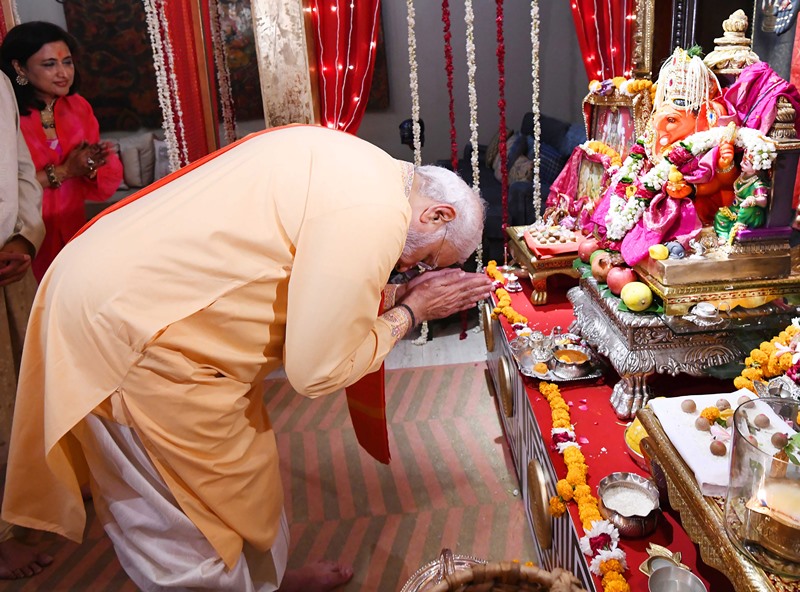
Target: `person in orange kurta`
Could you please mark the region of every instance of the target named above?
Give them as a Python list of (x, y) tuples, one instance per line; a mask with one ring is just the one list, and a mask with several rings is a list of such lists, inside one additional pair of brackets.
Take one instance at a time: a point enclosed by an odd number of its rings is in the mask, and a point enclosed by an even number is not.
[[(315, 126), (289, 126), (254, 135), (160, 181), (128, 203), (94, 221), (62, 250), (42, 281), (34, 305), (24, 352), (2, 516), (11, 522), (81, 540), (85, 522), (80, 475), (88, 467), (96, 508), (128, 574), (143, 590), (275, 590), (282, 580), (286, 543), (276, 442), (262, 399), (262, 379), (282, 365), (295, 391), (310, 397), (333, 393), (377, 369), (391, 349), (415, 324), (466, 309), (491, 293), (488, 277), (455, 269), (432, 270), (393, 290), (385, 289), (392, 270), (445, 267), (466, 260), (481, 240), (485, 206), (476, 193), (451, 171), (435, 167), (414, 167), (349, 134)], [(284, 579), (281, 590), (326, 590), (349, 579), (351, 572), (337, 567), (310, 583), (293, 574)], [(385, 312), (377, 314), (383, 294)]]
[(42, 213), (46, 229), (45, 239), (33, 262), (34, 277), (39, 281), (49, 265), (64, 245), (86, 223), (84, 201), (105, 201), (116, 191), (122, 181), (122, 165), (117, 155), (109, 150), (108, 145), (100, 141), (99, 124), (89, 103), (76, 92), (79, 81), (74, 62), (77, 45), (73, 37), (56, 25), (48, 22), (26, 22), (9, 30), (0, 48), (0, 67), (13, 82), (20, 114), (20, 125), (37, 172), (37, 178), (44, 189)]

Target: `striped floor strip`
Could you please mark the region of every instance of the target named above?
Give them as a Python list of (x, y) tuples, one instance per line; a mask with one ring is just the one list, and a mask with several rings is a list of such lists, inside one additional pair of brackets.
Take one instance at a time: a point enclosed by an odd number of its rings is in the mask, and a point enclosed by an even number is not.
[[(354, 565), (355, 577), (343, 590), (347, 592), (396, 592), (419, 567), (437, 557), (444, 546), (458, 554), (478, 556), (487, 559), (533, 559), (533, 548), (513, 467), (501, 430), (494, 399), (489, 395), (485, 363), (387, 371), (387, 405), (392, 461), (388, 466), (379, 464), (360, 449), (353, 432), (345, 399), (341, 394), (310, 400), (295, 394), (285, 380), (268, 381), (265, 398), (277, 436), (292, 540), (289, 568), (295, 568), (315, 559), (334, 559)], [(38, 576), (27, 580), (0, 582), (0, 592), (135, 592), (136, 588), (125, 576), (89, 504), (89, 526), (84, 544), (76, 545), (48, 535), (55, 562)]]
[[(488, 559), (533, 559), (533, 544), (493, 398), (489, 395), (485, 364), (465, 364), (387, 371), (387, 410), (392, 460), (390, 466), (380, 465), (358, 447), (342, 395), (309, 400), (298, 396), (268, 397), (270, 414), (275, 420), (281, 458), (301, 461), (281, 465), (292, 532), (290, 569), (321, 558), (352, 562), (356, 576), (344, 589), (349, 592), (397, 591), (420, 566), (437, 557), (444, 546), (458, 554), (479, 556)], [(269, 392), (282, 393), (286, 383), (273, 382)]]

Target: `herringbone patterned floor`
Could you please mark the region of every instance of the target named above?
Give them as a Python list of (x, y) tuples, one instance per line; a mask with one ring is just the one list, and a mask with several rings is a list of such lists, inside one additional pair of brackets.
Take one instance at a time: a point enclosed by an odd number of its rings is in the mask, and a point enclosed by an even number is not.
[[(488, 391), (485, 364), (477, 363), (387, 371), (387, 404), (392, 460), (389, 466), (379, 464), (359, 448), (352, 429), (344, 396), (338, 395), (309, 400), (294, 393), (284, 380), (268, 381), (266, 398), (278, 439), (291, 535), (290, 569), (316, 559), (335, 559), (354, 565), (355, 577), (344, 589), (348, 592), (396, 592), (417, 568), (438, 556), (444, 546), (458, 554), (478, 556), (487, 559), (533, 559), (533, 548), (515, 476), (492, 397)], [(109, 542), (92, 516), (87, 538), (81, 546), (54, 540), (51, 549), (57, 559), (43, 574), (29, 580), (0, 583), (0, 591), (132, 591), (136, 589), (121, 570)]]

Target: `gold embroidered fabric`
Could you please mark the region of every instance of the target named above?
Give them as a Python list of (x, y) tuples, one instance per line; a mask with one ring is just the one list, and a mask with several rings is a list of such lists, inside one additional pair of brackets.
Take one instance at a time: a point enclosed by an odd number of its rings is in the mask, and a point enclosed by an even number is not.
[(403, 183), (405, 193), (406, 197), (409, 197), (413, 183), (414, 175), (414, 165), (411, 163), (403, 161), (399, 161), (400, 163), (401, 175)]
[(404, 337), (408, 331), (412, 328), (412, 321), (410, 316), (404, 308), (400, 307), (396, 307), (388, 310), (380, 316), (381, 318), (390, 325), (391, 335), (398, 340)]

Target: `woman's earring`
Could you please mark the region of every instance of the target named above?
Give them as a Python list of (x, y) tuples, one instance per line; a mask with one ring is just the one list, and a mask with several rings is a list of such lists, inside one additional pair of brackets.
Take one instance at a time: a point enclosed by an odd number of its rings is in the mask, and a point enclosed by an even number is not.
[(16, 77), (16, 81), (19, 86), (23, 86), (27, 85), (29, 81), (24, 75), (20, 74), (19, 73)]

